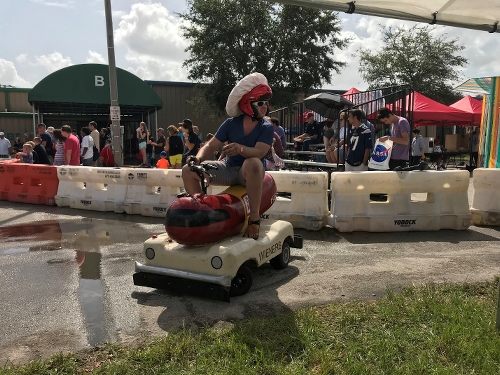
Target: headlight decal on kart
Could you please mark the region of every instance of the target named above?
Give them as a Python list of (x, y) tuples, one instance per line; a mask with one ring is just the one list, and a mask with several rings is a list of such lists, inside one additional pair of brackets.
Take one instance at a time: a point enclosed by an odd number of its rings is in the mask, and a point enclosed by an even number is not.
[(150, 248), (147, 248), (145, 252), (146, 258), (150, 260), (154, 259), (155, 255), (155, 253), (154, 249)]
[(214, 256), (211, 261), (211, 264), (214, 269), (220, 269), (222, 266), (222, 259), (220, 257), (216, 256)]

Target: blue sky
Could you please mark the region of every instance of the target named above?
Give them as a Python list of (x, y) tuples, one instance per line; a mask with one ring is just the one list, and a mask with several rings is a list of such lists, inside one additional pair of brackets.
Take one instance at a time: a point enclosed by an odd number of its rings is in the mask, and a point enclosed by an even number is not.
[[(0, 0), (0, 83), (20, 87), (32, 87), (52, 72), (72, 64), (93, 63), (107, 63), (107, 55), (104, 10), (104, 0)], [(182, 0), (141, 1), (123, 0), (112, 0), (113, 22), (115, 37), (115, 49), (117, 65), (145, 79), (180, 81), (187, 81), (187, 72), (181, 66), (187, 55), (184, 51), (187, 45), (179, 30), (180, 21), (176, 13), (186, 11), (186, 3)], [(338, 53), (337, 58), (347, 62), (349, 66), (340, 73), (334, 75), (332, 84), (327, 86), (335, 89), (366, 88), (366, 83), (359, 77), (357, 50), (361, 47), (377, 49), (382, 47), (379, 25), (415, 25), (409, 22), (340, 13), (343, 23), (343, 33), (353, 39), (349, 49)], [(500, 55), (500, 35), (486, 32), (440, 26), (436, 26), (433, 32), (437, 35), (445, 33), (451, 38), (456, 38), (467, 47), (463, 55), (469, 59), (469, 64), (462, 73), (463, 78), (500, 75), (500, 66), (494, 58)]]

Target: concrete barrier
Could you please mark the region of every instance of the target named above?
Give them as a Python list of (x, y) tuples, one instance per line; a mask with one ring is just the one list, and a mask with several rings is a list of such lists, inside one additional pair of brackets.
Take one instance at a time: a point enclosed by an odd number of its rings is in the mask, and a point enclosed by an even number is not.
[(500, 226), (500, 169), (482, 168), (473, 170), (473, 181), (474, 191), (471, 209), (472, 219), (473, 223), (477, 225), (483, 225)]
[(289, 221), (295, 228), (303, 228), (309, 230), (320, 230), (326, 223), (326, 218), (329, 216), (327, 190), (328, 190), (328, 176), (326, 172), (303, 172), (281, 171), (271, 171), (270, 173), (276, 182), (278, 194), (277, 199), (271, 207), (263, 216), (267, 218), (283, 220)]
[(431, 171), (415, 172), (371, 171), (369, 172), (342, 172), (333, 173), (331, 179), (332, 198), (331, 213), (328, 223), (341, 232), (363, 231), (372, 232), (424, 231), (445, 229), (466, 230), (471, 224), (467, 192), (469, 184), (469, 173), (465, 171)]
[(59, 187), (55, 198), (57, 206), (96, 211), (108, 211), (120, 213), (124, 212), (123, 206), (125, 199), (127, 188), (127, 170), (123, 168), (107, 168), (76, 166), (58, 166)]
[(128, 214), (138, 214), (144, 216), (161, 217), (165, 217), (167, 208), (181, 191), (181, 187), (183, 187), (183, 183), (180, 169), (127, 169), (127, 190), (125, 200), (123, 205), (124, 211)]

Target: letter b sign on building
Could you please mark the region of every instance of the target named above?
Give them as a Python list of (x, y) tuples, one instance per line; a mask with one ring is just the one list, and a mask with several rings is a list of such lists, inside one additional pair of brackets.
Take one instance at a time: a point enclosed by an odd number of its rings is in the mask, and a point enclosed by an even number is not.
[(104, 77), (102, 76), (95, 76), (95, 86), (98, 87), (103, 87), (105, 84)]

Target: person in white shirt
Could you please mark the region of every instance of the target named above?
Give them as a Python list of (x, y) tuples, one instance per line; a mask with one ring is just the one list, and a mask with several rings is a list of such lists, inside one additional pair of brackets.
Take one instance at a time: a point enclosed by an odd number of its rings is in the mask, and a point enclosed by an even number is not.
[(0, 132), (0, 159), (4, 159), (9, 158), (9, 155), (12, 150), (11, 143), (5, 136), (4, 132)]
[(81, 144), (81, 154), (80, 152), (82, 164), (84, 166), (92, 166), (93, 158), (93, 149), (94, 143), (92, 138), (90, 135), (90, 131), (88, 127), (83, 127), (81, 130), (82, 141)]
[(93, 149), (93, 165), (95, 166), (97, 165), (97, 161), (99, 157), (100, 151), (100, 134), (97, 128), (97, 123), (94, 121), (90, 121), (89, 124), (90, 135), (92, 138), (94, 144)]

